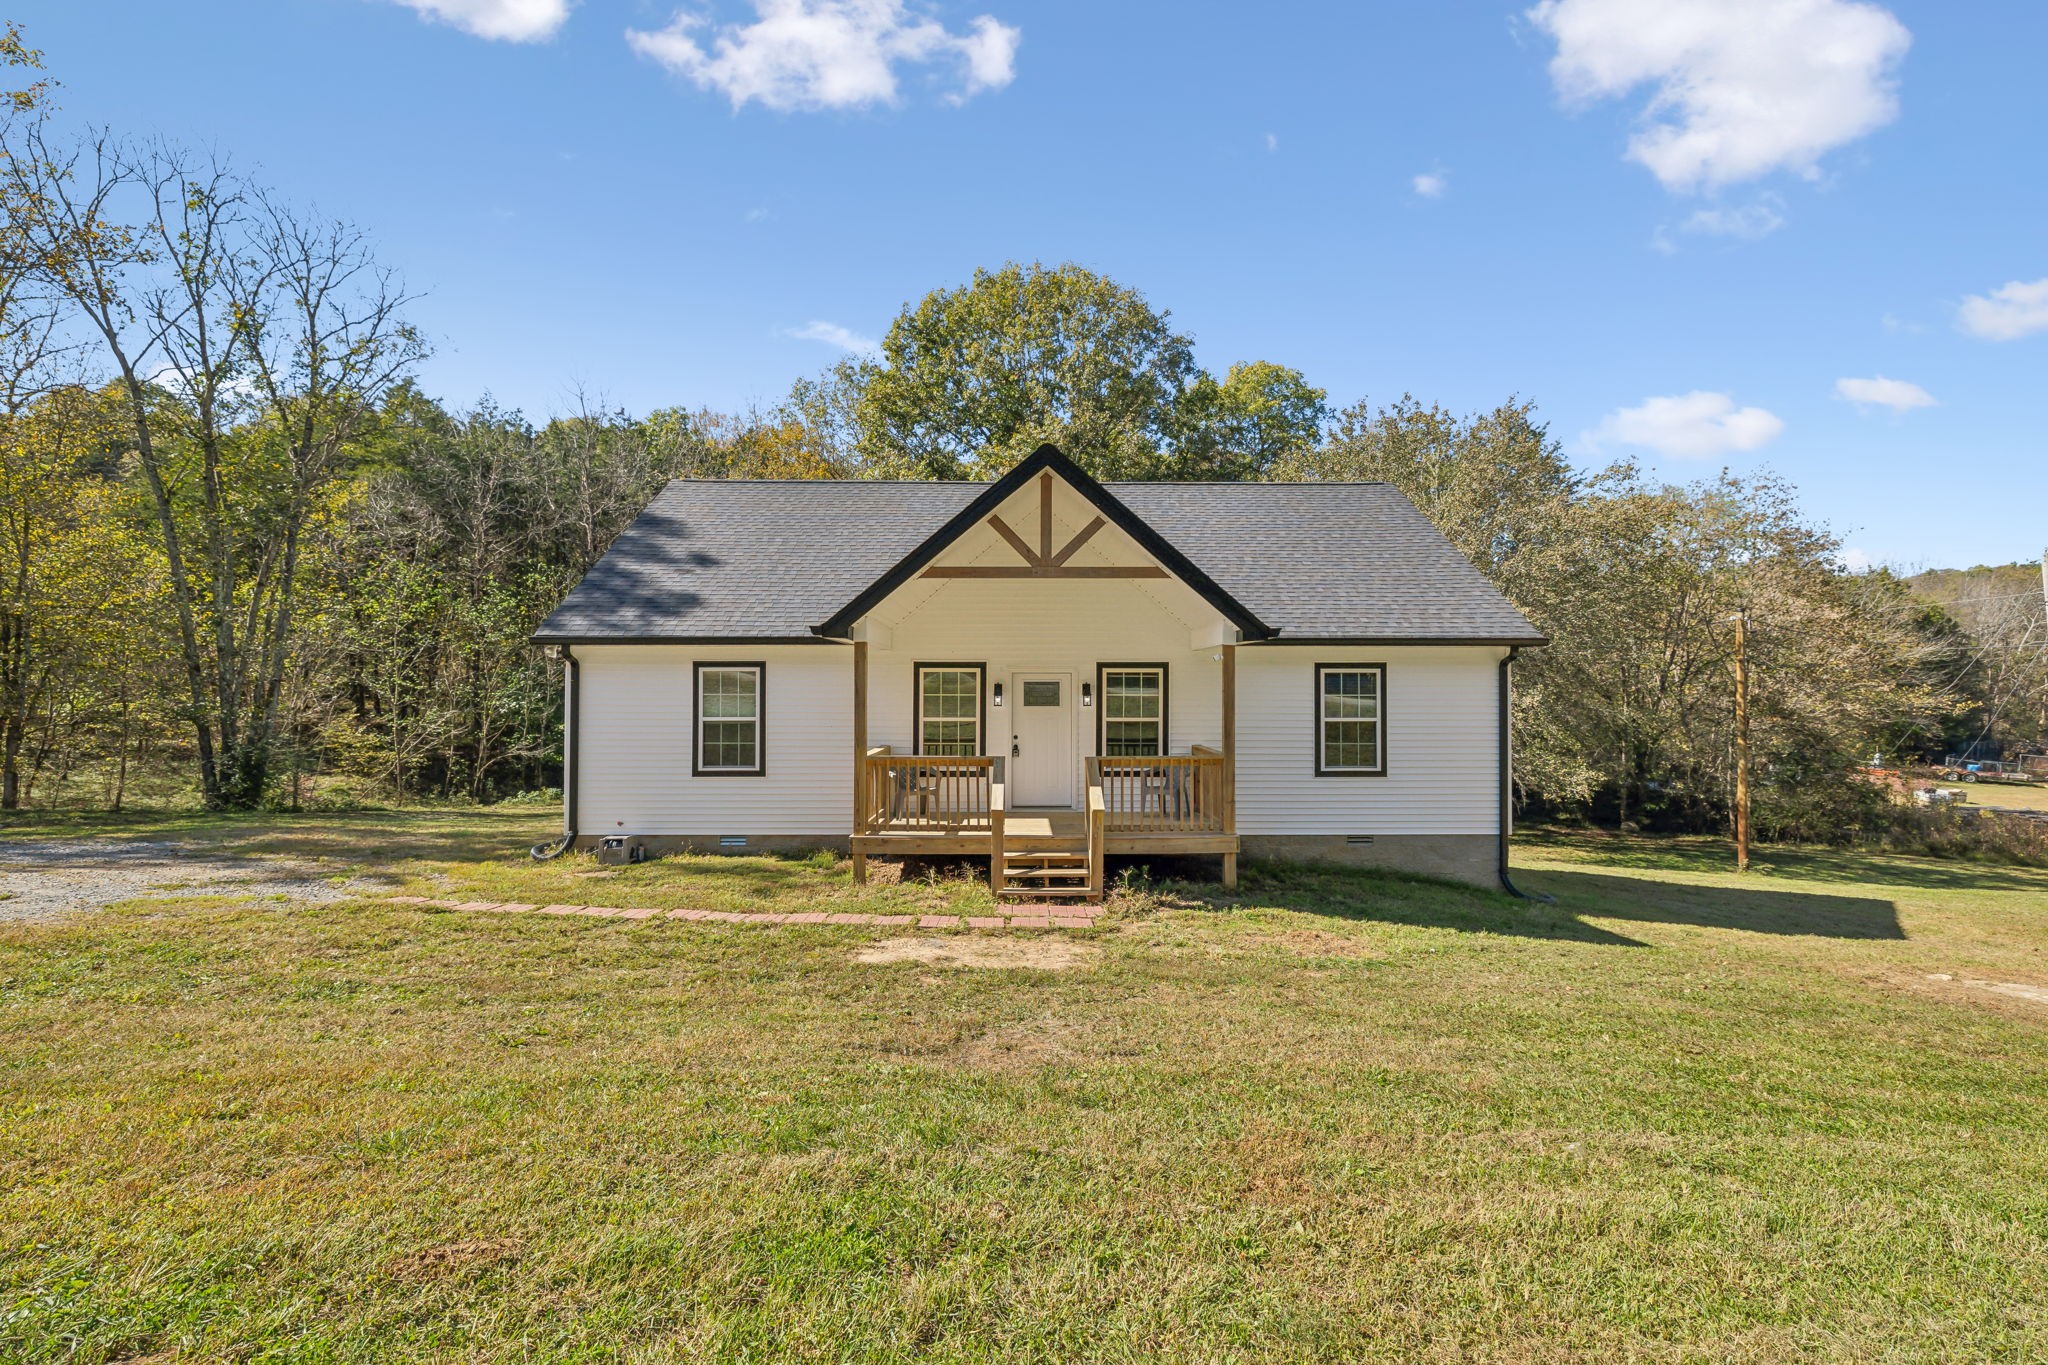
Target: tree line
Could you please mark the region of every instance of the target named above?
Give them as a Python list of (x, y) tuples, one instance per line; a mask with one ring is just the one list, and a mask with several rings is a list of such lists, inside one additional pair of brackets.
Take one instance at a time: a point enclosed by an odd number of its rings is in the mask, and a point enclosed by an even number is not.
[(1883, 572), (1848, 572), (1838, 542), (1776, 477), (1729, 474), (1674, 487), (1627, 463), (1577, 468), (1522, 398), (1467, 415), (1410, 399), (1337, 408), (1295, 368), (1262, 359), (1205, 371), (1189, 338), (1137, 291), (1074, 265), (1006, 264), (905, 306), (874, 353), (796, 382), (781, 402), (737, 414), (679, 407), (632, 415), (591, 399), (539, 422), (487, 402), (452, 410), (417, 387), (426, 342), (406, 320), (409, 294), (357, 227), (300, 211), (216, 156), (100, 132), (63, 136), (32, 50), (9, 28), (0, 55), (25, 84), (6, 96), (0, 167), (0, 806), (197, 799), (212, 808), (431, 797), (492, 802), (560, 783), (560, 681), (527, 636), (661, 485), (673, 477), (989, 478), (1049, 440), (1103, 479), (1380, 479), (1398, 486), (1553, 639), (1518, 666), (1519, 782), (1524, 803), (1548, 813), (1705, 830), (1725, 820), (1731, 756), (1730, 617), (1751, 622), (1761, 832), (1826, 839), (1880, 819), (1884, 793), (1857, 773), (1874, 756), (1936, 754), (1968, 736), (2039, 742), (2048, 710), (2040, 612), (1971, 613)]

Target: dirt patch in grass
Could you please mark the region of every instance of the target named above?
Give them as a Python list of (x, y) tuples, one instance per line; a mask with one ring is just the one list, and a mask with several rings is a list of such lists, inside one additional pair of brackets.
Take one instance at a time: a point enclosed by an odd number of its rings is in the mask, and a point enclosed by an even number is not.
[(2020, 983), (1998, 982), (1968, 978), (1960, 978), (1947, 974), (1930, 974), (1928, 980), (1941, 985), (1954, 985), (1973, 991), (1985, 992), (2042, 1005), (2048, 1005), (2048, 987)]
[(521, 1244), (510, 1239), (473, 1239), (425, 1247), (398, 1257), (386, 1263), (384, 1270), (388, 1276), (399, 1279), (426, 1280), (445, 1278), (468, 1270), (485, 1267), (517, 1258)]
[(1023, 1072), (1068, 1060), (1076, 1055), (1074, 1044), (1080, 1033), (1079, 1027), (1069, 1021), (1046, 1017), (989, 1030), (962, 1043), (951, 1060), (966, 1068), (1003, 1072)]
[(874, 965), (909, 962), (945, 968), (1066, 970), (1090, 964), (1100, 956), (1099, 948), (1065, 939), (1020, 939), (915, 937), (884, 940), (859, 949), (853, 956), (856, 962)]

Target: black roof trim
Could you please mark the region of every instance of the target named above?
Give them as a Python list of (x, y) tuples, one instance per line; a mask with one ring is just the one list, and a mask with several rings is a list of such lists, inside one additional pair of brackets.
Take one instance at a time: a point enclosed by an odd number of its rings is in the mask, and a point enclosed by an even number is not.
[(1049, 470), (1059, 475), (1111, 522), (1130, 536), (1174, 575), (1233, 623), (1247, 640), (1268, 640), (1278, 633), (1235, 599), (1148, 524), (1048, 442), (1000, 478), (848, 604), (812, 630), (819, 637), (844, 638), (855, 622), (915, 575), (961, 535), (984, 519), (1039, 472)]
[(1256, 642), (1270, 646), (1403, 647), (1463, 646), (1487, 646), (1536, 648), (1548, 646), (1551, 642), (1548, 637), (1537, 635), (1513, 637), (1487, 636), (1464, 637), (1370, 636), (1285, 635)]
[(632, 635), (542, 634), (537, 632), (529, 637), (530, 643), (545, 645), (681, 644), (706, 645), (812, 645), (838, 643), (815, 635), (789, 636), (729, 635)]

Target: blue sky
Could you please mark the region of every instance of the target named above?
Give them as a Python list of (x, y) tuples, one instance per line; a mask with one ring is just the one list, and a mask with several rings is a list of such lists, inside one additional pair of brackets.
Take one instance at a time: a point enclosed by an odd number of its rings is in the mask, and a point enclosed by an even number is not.
[(2025, 0), (1948, 3), (1848, 0), (1390, 0), (1270, 6), (1047, 0), (590, 0), (189, 0), (178, 6), (30, 0), (12, 7), (62, 83), (66, 117), (217, 145), (292, 195), (363, 223), (422, 298), (414, 313), (436, 343), (426, 387), (457, 405), (488, 393), (537, 417), (569, 405), (578, 386), (630, 409), (767, 402), (838, 354), (828, 337), (877, 337), (904, 302), (1008, 259), (1074, 260), (1141, 289), (1194, 336), (1204, 365), (1262, 358), (1298, 366), (1339, 403), (1412, 394), (1462, 410), (1529, 396), (1578, 459), (1631, 455), (1673, 479), (1765, 467), (1786, 475), (1862, 561), (1918, 566), (2031, 559), (2048, 543), (2048, 384), (2047, 6)]

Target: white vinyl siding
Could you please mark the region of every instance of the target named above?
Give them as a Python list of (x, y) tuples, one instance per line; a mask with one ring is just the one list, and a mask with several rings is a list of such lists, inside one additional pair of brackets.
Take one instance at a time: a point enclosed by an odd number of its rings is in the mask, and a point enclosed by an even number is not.
[[(1136, 658), (1168, 661), (1171, 674), (1164, 721), (1170, 747), (1182, 752), (1191, 744), (1219, 744), (1221, 735), (1220, 656), (1216, 648), (1191, 649), (1189, 625), (1164, 609), (1144, 586), (1111, 580), (1021, 580), (990, 582), (959, 580), (926, 598), (919, 609), (895, 623), (890, 648), (871, 647), (869, 742), (910, 753), (916, 736), (914, 665), (923, 660), (950, 658), (986, 660), (988, 684), (1004, 684), (1003, 706), (988, 705), (985, 753), (1009, 756), (1017, 708), (1023, 703), (1012, 682), (1016, 674), (1066, 674), (1072, 695), (1074, 792), (1081, 792), (1082, 759), (1095, 752), (1101, 696), (1095, 696), (1098, 664)], [(1088, 683), (1094, 705), (1080, 705), (1081, 684)]]
[[(844, 645), (788, 646), (575, 646), (582, 682), (578, 826), (582, 835), (845, 835), (850, 831), (852, 798), (851, 650)], [(693, 776), (693, 663), (765, 665), (762, 777)]]
[(1498, 664), (1502, 651), (1494, 647), (1374, 647), (1355, 662), (1384, 665), (1383, 777), (1316, 776), (1317, 701), (1315, 665), (1352, 663), (1326, 645), (1245, 645), (1238, 650), (1238, 827), (1242, 834), (1362, 835), (1494, 834), (1498, 824)]

